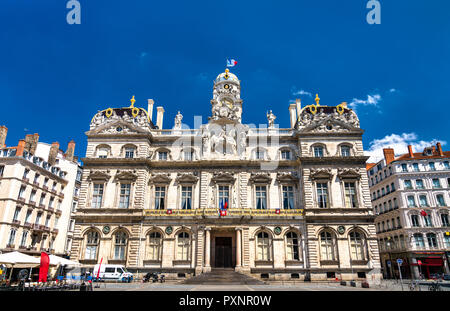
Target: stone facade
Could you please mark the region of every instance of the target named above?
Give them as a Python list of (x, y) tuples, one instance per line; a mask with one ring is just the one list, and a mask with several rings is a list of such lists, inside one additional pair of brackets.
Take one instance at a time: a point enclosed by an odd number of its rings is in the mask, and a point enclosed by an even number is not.
[(71, 258), (92, 266), (103, 259), (103, 263), (121, 263), (134, 272), (160, 271), (173, 278), (192, 276), (219, 267), (233, 267), (238, 271), (258, 277), (279, 280), (301, 279), (306, 280), (349, 279), (366, 278), (370, 282), (380, 280), (380, 264), (365, 166), (367, 158), (363, 155), (362, 134), (356, 114), (344, 104), (334, 106), (309, 105), (301, 109), (300, 102), (290, 108), (292, 128), (280, 129), (274, 124), (275, 116), (268, 112), (268, 127), (258, 129), (241, 123), (244, 102), (240, 97), (240, 80), (227, 70), (216, 78), (211, 102), (212, 112), (208, 122), (193, 129), (182, 128), (182, 114), (178, 112), (172, 129), (162, 129), (162, 109), (158, 109), (158, 126), (154, 125), (148, 112), (133, 105), (127, 108), (111, 108), (98, 112), (93, 118), (87, 135), (88, 141), (74, 235)]

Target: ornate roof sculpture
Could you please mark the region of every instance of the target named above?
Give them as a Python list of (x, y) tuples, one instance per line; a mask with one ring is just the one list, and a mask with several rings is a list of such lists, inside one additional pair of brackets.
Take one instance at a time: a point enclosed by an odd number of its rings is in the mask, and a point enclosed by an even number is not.
[(323, 106), (319, 104), (320, 99), (316, 93), (316, 105), (309, 105), (303, 108), (299, 114), (297, 122), (297, 129), (303, 132), (324, 132), (324, 133), (360, 131), (360, 122), (355, 112), (351, 109), (347, 108), (347, 103), (344, 102), (336, 106)]
[[(133, 129), (139, 128), (139, 129), (148, 131), (151, 129), (155, 128), (146, 110), (142, 108), (134, 107), (134, 102), (136, 101), (133, 96), (130, 100), (131, 104), (129, 107), (115, 108), (108, 108), (98, 112), (92, 119), (90, 125), (90, 131), (95, 131), (99, 134), (109, 134), (116, 133), (116, 134), (133, 132)], [(118, 127), (119, 123), (128, 125), (131, 127)]]

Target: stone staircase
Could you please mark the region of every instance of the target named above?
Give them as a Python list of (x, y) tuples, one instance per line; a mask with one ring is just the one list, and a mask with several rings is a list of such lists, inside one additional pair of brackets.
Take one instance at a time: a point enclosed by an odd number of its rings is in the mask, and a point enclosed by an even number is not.
[(226, 268), (222, 269), (212, 269), (212, 271), (207, 273), (203, 273), (197, 276), (188, 279), (183, 282), (183, 284), (190, 284), (213, 285), (241, 285), (245, 284), (250, 285), (264, 285), (265, 283), (257, 279), (241, 273), (236, 272), (231, 268)]

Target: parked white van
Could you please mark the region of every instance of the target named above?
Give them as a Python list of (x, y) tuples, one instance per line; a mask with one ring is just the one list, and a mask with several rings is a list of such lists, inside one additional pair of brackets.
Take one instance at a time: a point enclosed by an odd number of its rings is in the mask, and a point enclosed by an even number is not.
[[(101, 264), (103, 265), (96, 264), (94, 267), (93, 274), (92, 276), (94, 280), (97, 278), (97, 273), (98, 275), (99, 274), (99, 278), (103, 281), (108, 280), (115, 280), (125, 282), (131, 282), (133, 278), (133, 274), (127, 271), (125, 267), (123, 265), (105, 264)], [(100, 268), (100, 273), (98, 273), (98, 272)]]

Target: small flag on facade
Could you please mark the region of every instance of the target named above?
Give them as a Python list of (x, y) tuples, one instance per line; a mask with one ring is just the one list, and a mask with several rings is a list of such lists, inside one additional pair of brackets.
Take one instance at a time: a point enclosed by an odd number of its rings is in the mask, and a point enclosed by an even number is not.
[(227, 67), (234, 67), (237, 63), (237, 61), (233, 59), (227, 59)]
[(172, 210), (171, 209), (167, 209), (167, 214), (172, 214)]
[(429, 215), (424, 211), (426, 210), (422, 210), (420, 213), (421, 215), (425, 217), (425, 216)]
[(227, 215), (227, 211), (225, 209), (221, 209), (220, 212), (220, 216), (226, 216)]
[(275, 211), (276, 214), (280, 214), (280, 210), (278, 207)]

